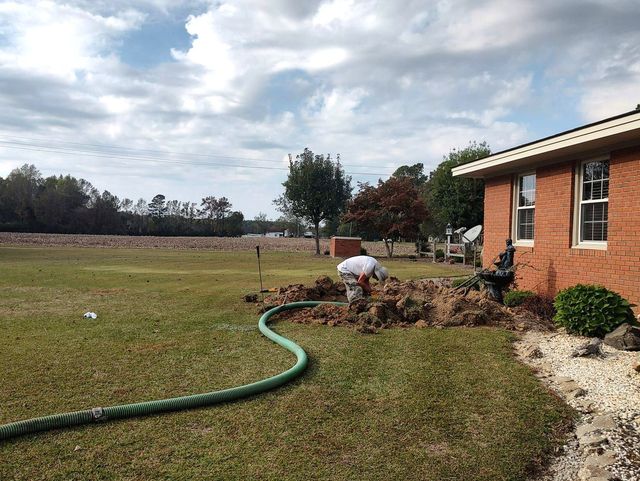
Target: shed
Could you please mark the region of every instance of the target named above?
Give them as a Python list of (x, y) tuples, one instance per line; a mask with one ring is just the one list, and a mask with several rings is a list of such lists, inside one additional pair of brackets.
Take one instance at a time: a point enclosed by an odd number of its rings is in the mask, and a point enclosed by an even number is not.
[(330, 255), (333, 257), (340, 257), (347, 258), (360, 255), (361, 249), (361, 237), (343, 237), (335, 236), (331, 237), (330, 248)]

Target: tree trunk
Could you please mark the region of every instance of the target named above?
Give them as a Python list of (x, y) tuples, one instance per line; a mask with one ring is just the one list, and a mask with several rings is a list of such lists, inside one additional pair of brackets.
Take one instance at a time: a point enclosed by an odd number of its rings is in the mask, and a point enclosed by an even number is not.
[(320, 255), (320, 251), (319, 232), (319, 222), (316, 222), (315, 225), (315, 233), (316, 251), (316, 255)]
[(390, 258), (392, 258), (393, 254), (393, 239), (391, 242), (391, 247), (389, 244), (389, 239), (386, 239), (385, 237), (384, 242), (387, 253), (387, 257)]

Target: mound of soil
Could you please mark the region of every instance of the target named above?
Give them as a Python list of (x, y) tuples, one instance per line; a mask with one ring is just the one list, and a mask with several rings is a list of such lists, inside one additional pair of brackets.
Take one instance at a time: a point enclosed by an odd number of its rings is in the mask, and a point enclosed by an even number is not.
[[(438, 282), (423, 280), (401, 282), (394, 277), (382, 287), (375, 286), (371, 297), (359, 300), (347, 306), (324, 304), (311, 308), (299, 309), (279, 314), (278, 318), (306, 324), (321, 324), (333, 326), (344, 325), (354, 327), (360, 332), (373, 333), (380, 329), (394, 326), (403, 327), (458, 327), (495, 326), (510, 330), (547, 330), (553, 327), (550, 322), (536, 316), (527, 311), (510, 309), (493, 301), (482, 291), (471, 291), (465, 296), (462, 292), (452, 289), (446, 281)], [(281, 288), (273, 295), (266, 298), (262, 311), (284, 303), (306, 300), (346, 302), (345, 287), (341, 282), (335, 283), (327, 276), (319, 277), (313, 286), (297, 284)]]

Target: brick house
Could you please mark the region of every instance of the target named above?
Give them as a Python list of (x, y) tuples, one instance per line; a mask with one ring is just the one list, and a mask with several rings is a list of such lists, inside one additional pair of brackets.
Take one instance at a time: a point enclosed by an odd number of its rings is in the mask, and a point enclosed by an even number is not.
[(488, 267), (496, 254), (504, 249), (505, 238), (512, 238), (517, 250), (515, 261), (530, 264), (517, 269), (518, 288), (533, 290), (552, 297), (561, 289), (580, 283), (598, 283), (619, 293), (633, 303), (640, 305), (640, 111), (636, 110), (519, 146), (455, 168), (452, 175), (485, 179), (483, 264)]

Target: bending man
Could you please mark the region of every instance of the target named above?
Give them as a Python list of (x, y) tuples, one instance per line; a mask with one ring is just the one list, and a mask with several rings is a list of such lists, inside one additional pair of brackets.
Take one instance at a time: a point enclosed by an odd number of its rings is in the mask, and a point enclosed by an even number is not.
[(369, 280), (372, 276), (379, 282), (384, 284), (389, 276), (388, 270), (379, 263), (375, 258), (369, 256), (361, 255), (349, 258), (345, 260), (337, 266), (338, 273), (345, 285), (348, 300), (350, 304), (355, 300), (363, 298), (364, 294), (371, 294), (371, 288)]

